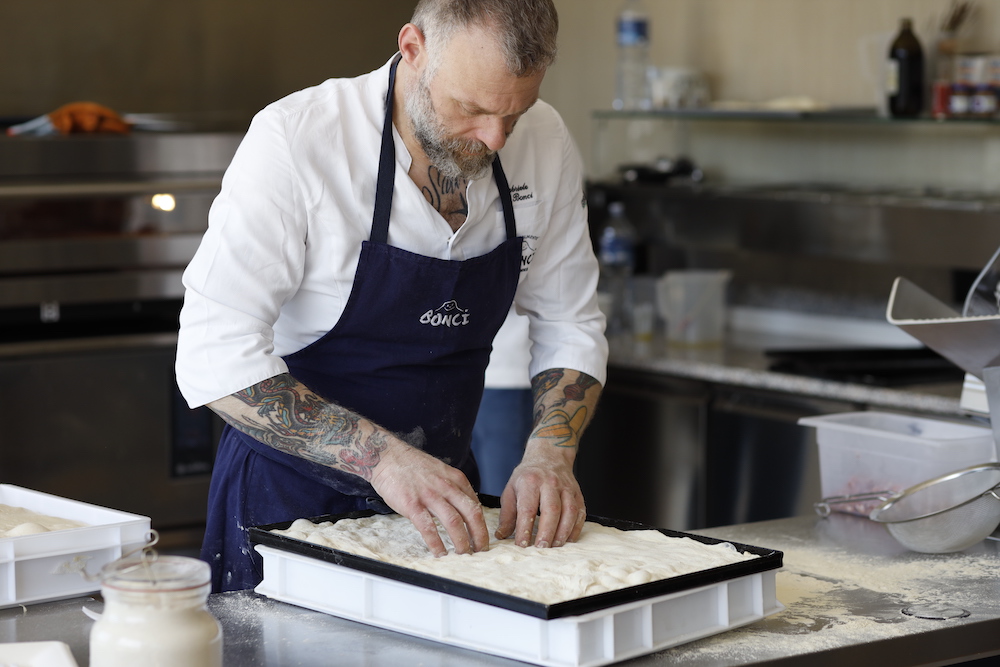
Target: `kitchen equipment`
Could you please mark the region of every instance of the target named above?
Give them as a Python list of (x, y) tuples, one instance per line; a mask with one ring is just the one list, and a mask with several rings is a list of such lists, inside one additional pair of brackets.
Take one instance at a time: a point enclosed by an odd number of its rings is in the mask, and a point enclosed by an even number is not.
[(1000, 313), (994, 312), (991, 305), (995, 299), (999, 249), (978, 277), (968, 295), (964, 306), (965, 314), (960, 315), (952, 308), (904, 278), (898, 277), (894, 282), (887, 307), (887, 320), (910, 334), (962, 368), (968, 373), (983, 380), (993, 428), (995, 455), (994, 460), (1000, 460)]
[(668, 271), (657, 283), (657, 300), (660, 314), (666, 321), (668, 342), (683, 345), (714, 345), (723, 342), (726, 316), (726, 287), (732, 275), (728, 270), (686, 270)]
[(766, 350), (765, 355), (772, 360), (768, 370), (824, 379), (887, 387), (908, 386), (927, 383), (962, 382), (965, 373), (953, 363), (931, 349), (922, 347), (857, 347), (774, 349)]
[(946, 553), (963, 550), (983, 540), (1000, 525), (1000, 464), (992, 463), (968, 467), (927, 481), (894, 495), (871, 513), (870, 519), (885, 525), (894, 538), (909, 549), (924, 553)]
[(996, 460), (991, 429), (978, 425), (875, 411), (863, 411), (807, 417), (799, 420), (799, 424), (816, 428), (822, 498), (848, 497), (852, 502), (836, 502), (838, 511), (866, 516), (891, 494), (960, 468)]
[[(750, 623), (784, 609), (775, 596), (775, 570), (781, 567), (782, 554), (769, 549), (734, 543), (735, 548), (757, 554), (759, 558), (574, 600), (547, 605), (279, 535), (269, 531), (289, 528), (292, 521), (250, 528), (250, 539), (264, 559), (264, 579), (255, 592), (286, 602), (432, 640), (537, 664), (564, 667), (605, 665)], [(651, 529), (646, 525), (591, 516), (587, 519), (625, 530)], [(337, 516), (311, 518), (314, 523), (372, 515), (370, 511)], [(665, 535), (690, 538), (713, 545), (722, 541), (662, 529)], [(485, 496), (482, 501), (496, 506), (498, 500)]]
[(1000, 363), (1000, 314), (986, 315), (962, 315), (906, 278), (896, 277), (887, 303), (886, 320), (905, 331), (967, 372), (982, 378), (984, 368)]
[[(209, 479), (221, 420), (206, 408), (190, 411), (177, 391), (173, 370), (178, 316), (183, 290), (181, 275), (207, 227), (207, 212), (221, 184), (222, 174), (242, 136), (241, 132), (134, 132), (130, 136), (0, 137), (0, 416), (6, 424), (0, 458), (3, 481), (149, 517), (167, 544), (185, 548), (201, 543)], [(101, 407), (82, 401), (39, 402), (38, 397), (89, 385), (101, 377)], [(46, 425), (40, 437), (37, 424)]]

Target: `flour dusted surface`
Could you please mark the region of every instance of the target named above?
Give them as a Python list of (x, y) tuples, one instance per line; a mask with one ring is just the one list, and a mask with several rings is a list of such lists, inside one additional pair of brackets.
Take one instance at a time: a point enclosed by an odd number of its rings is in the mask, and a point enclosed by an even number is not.
[[(669, 537), (655, 530), (624, 531), (587, 521), (578, 541), (558, 548), (517, 547), (512, 540), (491, 538), (490, 550), (468, 555), (455, 554), (446, 536), (442, 534), (450, 554), (434, 559), (410, 521), (397, 515), (376, 515), (369, 517), (314, 524), (306, 519), (298, 519), (286, 530), (274, 530), (276, 534), (401, 566), (546, 604), (556, 603), (757, 558), (754, 554), (740, 553), (730, 544), (707, 545), (690, 538)], [(499, 520), (499, 509), (483, 508), (490, 535), (495, 533)]]
[(22, 507), (0, 504), (0, 538), (35, 534), (84, 526), (83, 522), (40, 514)]

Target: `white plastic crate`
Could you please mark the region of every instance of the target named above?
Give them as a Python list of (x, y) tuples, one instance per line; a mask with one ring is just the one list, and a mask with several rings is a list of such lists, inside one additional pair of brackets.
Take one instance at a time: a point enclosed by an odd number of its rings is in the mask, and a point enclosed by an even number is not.
[[(841, 413), (803, 418), (797, 423), (817, 428), (822, 497), (844, 496), (883, 491), (895, 492), (961, 468), (996, 460), (996, 450), (991, 429), (976, 425), (875, 411)], [(877, 500), (830, 506), (833, 510), (866, 516), (882, 502)]]
[(565, 616), (548, 620), (279, 549), (259, 544), (254, 547), (262, 555), (264, 578), (254, 591), (268, 597), (329, 614), (447, 644), (540, 665), (556, 667), (597, 667), (640, 656), (754, 622), (785, 608), (776, 600), (775, 568), (669, 594), (642, 599), (577, 616)]
[(122, 554), (145, 544), (150, 525), (150, 518), (68, 499), (7, 484), (0, 484), (0, 504), (26, 508), (40, 514), (83, 522), (88, 526), (31, 535), (0, 538), (0, 608), (84, 595), (101, 589), (99, 581), (88, 581), (81, 573), (81, 569), (96, 575), (104, 565), (119, 558)]

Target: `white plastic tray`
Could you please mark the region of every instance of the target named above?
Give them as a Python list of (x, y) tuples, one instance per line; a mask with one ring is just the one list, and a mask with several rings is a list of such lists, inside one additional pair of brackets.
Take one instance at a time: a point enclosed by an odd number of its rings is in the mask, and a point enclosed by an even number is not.
[(99, 581), (88, 581), (80, 572), (84, 569), (91, 574), (97, 574), (104, 565), (118, 558), (124, 553), (143, 545), (150, 526), (150, 518), (68, 499), (7, 484), (0, 484), (0, 504), (22, 507), (44, 515), (84, 522), (87, 526), (38, 534), (13, 537), (0, 537), (0, 608), (84, 595), (99, 590)]
[(254, 591), (274, 599), (364, 623), (460, 647), (540, 665), (559, 667), (596, 667), (643, 655), (754, 622), (784, 609), (776, 599), (775, 576), (777, 569), (755, 573), (659, 596), (650, 597), (575, 616), (545, 619), (346, 567), (311, 557), (259, 544), (254, 547), (262, 555), (264, 578)]
[(0, 664), (10, 664), (19, 667), (78, 667), (67, 643), (56, 641), (37, 642), (0, 643)]

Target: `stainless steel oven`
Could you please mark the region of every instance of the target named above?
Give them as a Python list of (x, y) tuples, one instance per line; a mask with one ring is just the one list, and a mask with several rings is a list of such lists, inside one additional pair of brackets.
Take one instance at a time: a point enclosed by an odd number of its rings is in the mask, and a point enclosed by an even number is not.
[(200, 541), (213, 456), (221, 421), (206, 409), (188, 410), (176, 390), (173, 368), (178, 313), (182, 297), (181, 274), (204, 233), (209, 208), (241, 135), (198, 132), (106, 137), (0, 138), (0, 422), (0, 481), (149, 516), (168, 546), (188, 547)]

